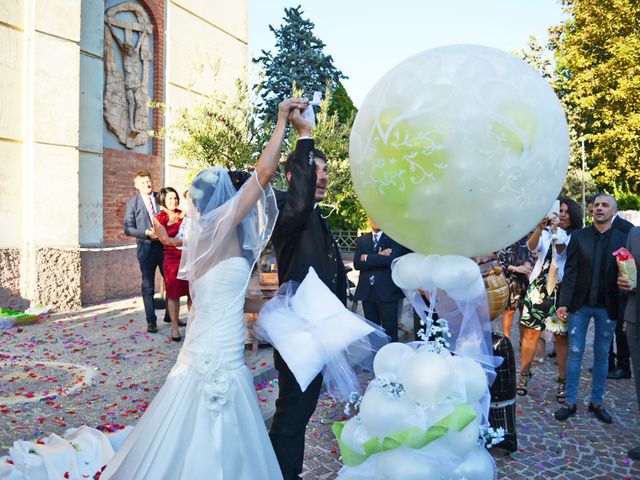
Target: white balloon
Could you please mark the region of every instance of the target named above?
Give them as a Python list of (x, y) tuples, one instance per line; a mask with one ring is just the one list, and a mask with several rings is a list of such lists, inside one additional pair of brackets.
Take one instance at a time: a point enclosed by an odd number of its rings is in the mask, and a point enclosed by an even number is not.
[(569, 160), (569, 137), (565, 113), (552, 88), (534, 69), (512, 54), (488, 47), (473, 45), (452, 45), (424, 51), (397, 65), (379, 80), (362, 103), (353, 126), (350, 139), (350, 156), (353, 185), (362, 204), (384, 231), (397, 241), (416, 252), (471, 256), (482, 255), (498, 250), (522, 237), (542, 218), (562, 187)]
[(464, 287), (460, 288), (455, 288), (447, 290), (448, 295), (455, 300), (462, 301), (469, 301), (473, 299), (486, 294), (485, 286), (481, 277), (475, 281), (469, 286)]
[(445, 402), (428, 408), (424, 409), (427, 421), (425, 429), (427, 429), (443, 419), (455, 411), (454, 405), (450, 402)]
[(476, 446), (464, 459), (461, 463), (446, 476), (447, 480), (458, 480), (462, 478), (477, 480), (494, 480), (496, 476), (495, 464), (492, 457), (487, 451), (484, 446)]
[(443, 437), (447, 450), (459, 457), (464, 457), (477, 445), (479, 434), (480, 419), (478, 417), (459, 432), (451, 430)]
[(403, 385), (408, 396), (417, 402), (427, 407), (433, 407), (445, 399), (449, 391), (449, 387), (454, 371), (445, 357), (432, 352), (425, 351), (419, 353), (408, 359), (402, 372), (400, 377)]
[(465, 403), (469, 404), (474, 403), (481, 399), (483, 395), (487, 392), (488, 384), (486, 373), (479, 363), (467, 357), (455, 355), (449, 358), (449, 361), (455, 370), (455, 376), (464, 382), (465, 390)]
[(371, 435), (383, 438), (399, 432), (407, 428), (422, 423), (419, 421), (420, 411), (415, 403), (405, 395), (400, 398), (394, 398), (375, 387), (371, 387), (366, 392), (361, 402), (359, 415), (363, 426)]
[(425, 461), (425, 457), (415, 450), (405, 447), (401, 447), (381, 453), (378, 463), (380, 474), (379, 478), (386, 480), (441, 480), (443, 475), (442, 470), (436, 458), (431, 462)]
[(434, 269), (432, 275), (433, 281), (437, 287), (444, 290), (459, 289), (472, 286), (477, 279), (482, 279), (478, 264), (472, 260), (466, 257), (454, 255), (441, 256)]
[(376, 377), (389, 376), (399, 379), (399, 375), (407, 360), (407, 359), (416, 354), (412, 348), (405, 344), (397, 342), (393, 342), (382, 347), (377, 353), (374, 359), (373, 366)]
[(392, 268), (392, 279), (397, 286), (404, 289), (416, 289), (420, 288), (420, 267), (425, 256), (417, 253), (410, 253), (400, 257), (399, 257)]
[(360, 454), (365, 454), (361, 446), (372, 437), (355, 417), (353, 417), (346, 422), (343, 428), (340, 439), (342, 442), (352, 450)]
[(425, 291), (431, 291), (436, 289), (437, 287), (433, 279), (433, 274), (440, 260), (440, 255), (429, 255), (424, 258), (420, 267), (420, 284), (421, 288)]

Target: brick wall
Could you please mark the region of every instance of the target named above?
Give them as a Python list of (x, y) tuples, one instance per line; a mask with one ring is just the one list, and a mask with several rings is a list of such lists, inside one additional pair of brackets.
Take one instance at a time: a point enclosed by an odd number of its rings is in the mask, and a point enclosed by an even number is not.
[[(123, 145), (123, 150), (106, 148), (103, 152), (103, 241), (106, 245), (133, 241), (130, 237), (125, 237), (123, 233), (123, 222), (127, 200), (137, 193), (133, 185), (133, 174), (139, 170), (146, 170), (151, 173), (155, 191), (163, 186), (164, 178), (163, 145), (162, 139), (156, 138), (151, 138), (152, 146), (152, 155), (139, 154), (128, 151)], [(165, 16), (164, 7), (164, 0), (138, 0), (148, 13), (153, 24), (154, 59), (153, 64), (153, 101), (164, 102), (164, 20)], [(158, 131), (163, 127), (163, 116), (162, 111), (154, 109), (152, 113), (152, 129)]]
[(161, 157), (105, 148), (103, 154), (103, 224), (104, 244), (113, 244), (133, 241), (130, 237), (123, 236), (123, 224), (126, 206), (126, 202), (137, 193), (134, 187), (133, 175), (139, 170), (149, 170), (156, 191), (163, 186), (163, 163)]

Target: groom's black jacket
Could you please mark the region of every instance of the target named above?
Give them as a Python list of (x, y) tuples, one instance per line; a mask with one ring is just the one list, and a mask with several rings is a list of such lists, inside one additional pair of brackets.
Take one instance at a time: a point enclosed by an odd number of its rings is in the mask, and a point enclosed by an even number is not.
[(294, 164), (291, 170), (291, 181), (287, 192), (276, 192), (280, 212), (272, 238), (277, 259), (279, 280), (281, 284), (290, 280), (302, 282), (307, 274), (309, 267), (313, 267), (319, 277), (341, 301), (345, 304), (347, 284), (345, 269), (336, 243), (318, 208), (314, 208), (314, 203), (316, 180), (316, 168), (313, 155), (314, 139), (300, 139), (297, 143), (294, 155)]

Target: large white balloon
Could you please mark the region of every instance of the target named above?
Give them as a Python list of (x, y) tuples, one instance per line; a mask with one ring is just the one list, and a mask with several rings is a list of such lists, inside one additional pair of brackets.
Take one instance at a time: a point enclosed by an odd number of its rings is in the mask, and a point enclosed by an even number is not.
[(479, 401), (488, 389), (488, 383), (486, 373), (479, 363), (467, 357), (455, 355), (448, 358), (450, 364), (454, 367), (456, 377), (460, 379), (464, 383), (466, 396), (465, 403), (470, 404)]
[(385, 376), (399, 379), (400, 372), (403, 368), (407, 360), (415, 354), (415, 350), (405, 344), (397, 342), (393, 342), (386, 345), (379, 350), (375, 356), (373, 365), (375, 376), (380, 377)]
[(425, 407), (433, 407), (445, 399), (449, 392), (449, 386), (452, 379), (454, 371), (446, 357), (427, 351), (423, 351), (408, 359), (400, 376), (403, 385), (408, 396)]
[(382, 77), (367, 95), (357, 115), (350, 138), (351, 173), (355, 189), (364, 207), (376, 222), (397, 241), (417, 252), (471, 256), (488, 254), (512, 243), (523, 236), (542, 218), (560, 190), (568, 166), (569, 140), (567, 124), (562, 106), (549, 84), (531, 67), (512, 54), (488, 47), (472, 45), (453, 45), (425, 51), (402, 62)]
[(365, 393), (361, 402), (359, 415), (363, 426), (369, 433), (380, 438), (392, 435), (412, 426), (416, 426), (422, 424), (421, 415), (421, 411), (414, 402), (405, 395), (400, 398), (394, 398), (375, 387), (370, 387)]

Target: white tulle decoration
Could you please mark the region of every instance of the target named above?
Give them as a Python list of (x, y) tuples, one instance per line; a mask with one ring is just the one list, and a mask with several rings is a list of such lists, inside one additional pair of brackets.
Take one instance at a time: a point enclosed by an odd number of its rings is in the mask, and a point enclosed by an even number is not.
[(469, 452), (477, 446), (479, 435), (479, 429), (480, 421), (479, 418), (472, 422), (459, 432), (453, 431), (449, 431), (445, 437), (443, 437), (443, 443), (445, 444), (448, 451), (462, 458), (466, 456)]
[(372, 436), (361, 423), (358, 418), (354, 417), (346, 422), (341, 435), (341, 441), (350, 448), (359, 454), (363, 454), (362, 444), (369, 440)]
[(458, 480), (463, 478), (477, 480), (494, 480), (496, 475), (495, 468), (495, 464), (491, 456), (483, 446), (477, 446), (469, 452), (462, 462), (445, 477), (448, 480)]
[(425, 462), (425, 458), (417, 451), (404, 447), (400, 447), (380, 454), (379, 467), (380, 476), (376, 478), (387, 480), (441, 480), (443, 473), (441, 467), (437, 462)]

